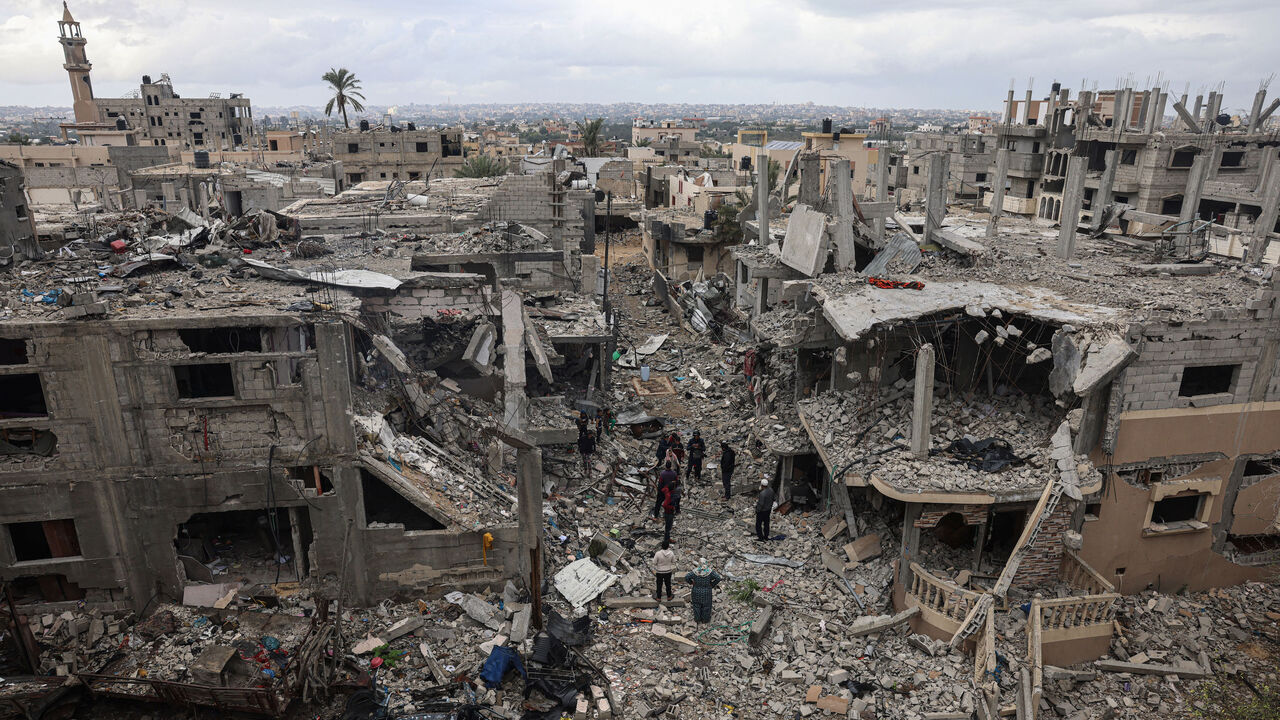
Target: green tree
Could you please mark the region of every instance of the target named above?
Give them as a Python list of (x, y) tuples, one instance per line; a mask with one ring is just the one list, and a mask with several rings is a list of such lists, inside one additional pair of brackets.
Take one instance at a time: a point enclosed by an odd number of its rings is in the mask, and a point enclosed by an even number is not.
[(768, 186), (771, 191), (778, 187), (778, 179), (782, 170), (782, 166), (780, 162), (770, 158), (768, 168)]
[(455, 173), (455, 177), (464, 178), (481, 178), (501, 176), (506, 174), (508, 169), (507, 163), (487, 155), (474, 155), (466, 160), (462, 166)]
[(604, 121), (602, 117), (590, 120), (584, 117), (582, 121), (574, 121), (580, 134), (584, 149), (584, 156), (589, 157), (598, 156), (601, 148), (601, 132)]
[(31, 145), (32, 142), (30, 137), (16, 131), (9, 133), (5, 142), (9, 144), (24, 145)]
[(652, 143), (652, 138), (646, 137), (641, 139), (634, 143), (635, 147), (649, 147)]
[(361, 91), (360, 81), (345, 68), (331, 69), (322, 76), (322, 80), (328, 83), (334, 92), (334, 96), (328, 101), (325, 107), (325, 116), (331, 116), (336, 105), (342, 117), (346, 128), (350, 127), (346, 109), (348, 104), (355, 112), (364, 112), (364, 107), (362, 103), (365, 99)]

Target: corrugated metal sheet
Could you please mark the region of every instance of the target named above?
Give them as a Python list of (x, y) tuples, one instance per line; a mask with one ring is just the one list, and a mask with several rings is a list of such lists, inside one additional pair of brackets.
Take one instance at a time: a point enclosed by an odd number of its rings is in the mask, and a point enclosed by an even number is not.
[(583, 558), (568, 565), (554, 576), (554, 585), (559, 593), (576, 608), (581, 608), (598, 596), (617, 581), (617, 576), (612, 574), (597, 566), (588, 558)]
[(804, 143), (800, 141), (785, 141), (775, 140), (768, 142), (765, 146), (765, 150), (781, 150), (794, 151), (803, 148)]

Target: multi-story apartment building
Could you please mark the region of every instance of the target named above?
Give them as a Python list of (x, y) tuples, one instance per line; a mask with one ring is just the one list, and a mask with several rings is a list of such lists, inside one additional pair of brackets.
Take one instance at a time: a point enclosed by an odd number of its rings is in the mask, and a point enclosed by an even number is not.
[(167, 74), (162, 74), (156, 82), (149, 76), (143, 76), (137, 97), (113, 98), (96, 98), (93, 92), (90, 72), (92, 68), (85, 51), (86, 42), (81, 27), (64, 5), (64, 16), (59, 22), (59, 37), (72, 87), (75, 122), (64, 126), (64, 134), (72, 129), (84, 133), (119, 131), (133, 131), (133, 142), (158, 146), (178, 145), (182, 149), (228, 150), (252, 144), (254, 129), (249, 99), (232, 92), (229, 97), (183, 98), (176, 93)]
[(411, 123), (403, 129), (397, 126), (369, 128), (363, 122), (361, 129), (335, 132), (333, 140), (334, 159), (342, 164), (347, 184), (354, 185), (364, 181), (397, 180), (411, 181), (452, 176), (464, 161), (462, 128), (417, 130)]

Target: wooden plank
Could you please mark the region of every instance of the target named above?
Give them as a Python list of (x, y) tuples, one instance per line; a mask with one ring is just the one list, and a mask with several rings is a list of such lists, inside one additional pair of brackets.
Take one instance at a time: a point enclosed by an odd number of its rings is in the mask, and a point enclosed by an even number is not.
[(1198, 665), (1187, 661), (1177, 665), (1160, 665), (1149, 663), (1137, 663), (1108, 660), (1099, 660), (1094, 663), (1098, 668), (1105, 671), (1159, 676), (1176, 675), (1181, 678), (1200, 679), (1208, 677), (1209, 673)]

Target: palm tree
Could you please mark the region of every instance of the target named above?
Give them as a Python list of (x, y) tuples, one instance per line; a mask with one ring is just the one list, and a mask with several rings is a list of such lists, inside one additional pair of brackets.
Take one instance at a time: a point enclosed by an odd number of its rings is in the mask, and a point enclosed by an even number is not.
[(325, 107), (326, 116), (332, 115), (335, 104), (343, 119), (345, 128), (350, 128), (346, 108), (348, 104), (357, 112), (364, 112), (364, 107), (361, 101), (365, 100), (361, 91), (360, 81), (345, 68), (332, 69), (323, 75), (322, 80), (330, 84), (334, 91), (334, 96), (327, 103)]
[(590, 120), (584, 117), (582, 121), (574, 121), (580, 134), (584, 149), (584, 156), (593, 157), (599, 154), (601, 143), (601, 133), (604, 120), (602, 117)]
[(474, 155), (466, 160), (463, 165), (455, 171), (455, 177), (464, 178), (483, 178), (500, 176), (506, 174), (508, 167), (507, 163), (487, 155)]

